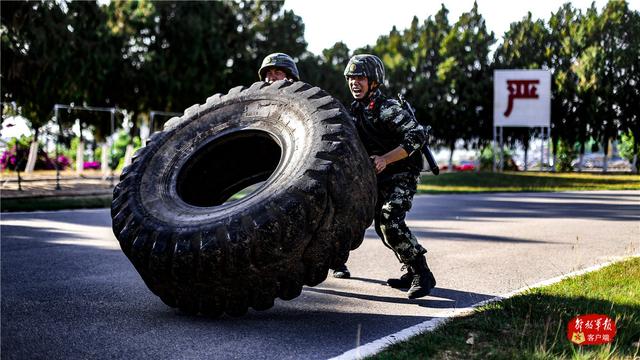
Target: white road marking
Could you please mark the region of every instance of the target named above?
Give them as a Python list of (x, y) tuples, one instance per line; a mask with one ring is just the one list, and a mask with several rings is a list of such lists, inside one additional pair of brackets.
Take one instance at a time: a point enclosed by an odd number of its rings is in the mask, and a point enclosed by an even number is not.
[(434, 330), (451, 319), (470, 314), (477, 308), (491, 303), (500, 301), (514, 296), (529, 290), (557, 283), (565, 279), (581, 275), (598, 270), (611, 264), (636, 257), (640, 257), (640, 252), (634, 255), (623, 257), (614, 257), (610, 261), (549, 279), (522, 288), (493, 298), (476, 303), (469, 307), (454, 309), (443, 313), (443, 317), (437, 317), (402, 330), (393, 334), (389, 335), (357, 347), (329, 360), (346, 360), (359, 359), (377, 354), (392, 344), (405, 341), (414, 336)]

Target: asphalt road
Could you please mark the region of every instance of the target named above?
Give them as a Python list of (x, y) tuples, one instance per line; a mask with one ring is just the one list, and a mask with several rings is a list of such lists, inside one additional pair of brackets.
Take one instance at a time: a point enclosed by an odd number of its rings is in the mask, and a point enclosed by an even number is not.
[(417, 196), (407, 220), (422, 244), (429, 249), (428, 259), (439, 284), (429, 298), (406, 300), (405, 294), (384, 285), (386, 278), (400, 274), (400, 264), (370, 229), (362, 246), (351, 254), (348, 264), (354, 277), (349, 280), (329, 279), (315, 288), (305, 288), (301, 296), (291, 301), (277, 301), (274, 308), (263, 312), (251, 311), (244, 317), (211, 319), (186, 315), (166, 306), (149, 291), (121, 251), (111, 231), (108, 209), (52, 212), (1, 214), (1, 353), (3, 359), (140, 358), (169, 359), (325, 359), (430, 319), (443, 316), (452, 309), (464, 307), (546, 279), (607, 261), (615, 257), (640, 253), (640, 191), (601, 191), (593, 192), (492, 194)]

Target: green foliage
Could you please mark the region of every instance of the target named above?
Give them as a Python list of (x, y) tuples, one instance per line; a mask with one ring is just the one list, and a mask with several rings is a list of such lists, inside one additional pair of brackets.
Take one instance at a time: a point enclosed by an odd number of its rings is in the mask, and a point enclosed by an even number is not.
[(433, 126), (435, 135), (442, 139), (453, 149), (456, 139), (463, 139), (467, 144), (480, 137), (488, 138), (492, 127), (491, 97), (485, 95), (492, 91), (492, 82), (491, 69), (488, 54), (489, 48), (495, 41), (494, 34), (486, 29), (485, 22), (475, 2), (473, 8), (468, 13), (463, 13), (459, 19), (444, 39), (440, 47), (440, 55), (444, 60), (438, 68), (438, 79), (442, 84), (445, 111)]
[(350, 57), (350, 53), (348, 48), (343, 42), (338, 42), (330, 48), (324, 50), (322, 56), (317, 56), (309, 54), (300, 59), (297, 66), (300, 72), (301, 80), (319, 87), (327, 91), (347, 106), (353, 101), (343, 74), (344, 69), (346, 66)]
[(639, 150), (637, 143), (634, 136), (631, 132), (621, 134), (620, 141), (618, 145), (618, 151), (621, 157), (625, 158), (631, 163), (633, 163), (634, 155), (636, 158), (636, 167), (635, 171), (637, 172), (640, 167)]
[(47, 117), (51, 112), (60, 87), (59, 83), (61, 75), (67, 71), (67, 54), (59, 51), (68, 40), (68, 31), (65, 27), (65, 14), (59, 6), (54, 6), (50, 3), (10, 2), (0, 2), (3, 29), (1, 39), (2, 65), (1, 69), (3, 82), (2, 101), (15, 101), (22, 109), (22, 114), (32, 122), (33, 127), (37, 129), (48, 121)]
[[(2, 101), (16, 103), (36, 131), (51, 118), (54, 103), (115, 107), (132, 111), (131, 139), (138, 134), (139, 123), (150, 110), (179, 112), (217, 92), (224, 92), (237, 85), (248, 85), (257, 80), (257, 70), (263, 57), (272, 52), (286, 52), (297, 60), (302, 80), (327, 90), (346, 105), (352, 101), (341, 72), (353, 53), (370, 52), (379, 56), (386, 65), (388, 95), (402, 93), (416, 108), (417, 119), (432, 127), (431, 145), (451, 148), (461, 138), (467, 147), (480, 148), (492, 139), (492, 74), (493, 69), (508, 68), (549, 69), (552, 73), (552, 142), (579, 143), (582, 154), (589, 138), (595, 138), (605, 146), (620, 133), (632, 133), (636, 150), (640, 133), (637, 105), (640, 101), (640, 74), (638, 60), (640, 49), (640, 13), (630, 10), (627, 1), (611, 0), (600, 10), (593, 6), (583, 13), (567, 3), (558, 8), (547, 21), (533, 18), (530, 13), (510, 26), (492, 59), (487, 56), (496, 36), (488, 30), (476, 4), (452, 23), (448, 19), (448, 10), (443, 4), (437, 13), (422, 22), (415, 16), (405, 29), (394, 27), (374, 43), (352, 52), (344, 43), (338, 42), (318, 55), (307, 52), (302, 19), (291, 11), (284, 11), (282, 1), (255, 1), (167, 2), (114, 0), (105, 5), (93, 2), (63, 0), (55, 2), (1, 2)], [(60, 112), (60, 120), (66, 128), (79, 116), (101, 141), (112, 133), (110, 114), (87, 114)], [(527, 146), (531, 132), (525, 128), (505, 132), (507, 145), (519, 140)], [(116, 127), (122, 120), (121, 115), (115, 115)]]
[(67, 157), (70, 161), (73, 167), (75, 167), (76, 162), (77, 158), (77, 150), (80, 140), (78, 137), (73, 137), (70, 141), (70, 145), (69, 147), (62, 150), (62, 154)]
[(132, 139), (130, 134), (125, 131), (118, 132), (118, 134), (111, 148), (109, 163), (110, 168), (116, 170), (121, 170), (123, 166), (124, 162), (124, 157), (126, 153), (126, 149), (129, 144), (132, 144), (135, 150), (141, 147), (141, 141), (139, 137), (135, 137)]
[[(490, 171), (493, 169), (494, 157), (494, 151), (492, 146), (486, 146), (481, 150), (480, 157), (480, 169), (483, 171)], [(505, 147), (503, 150), (503, 166), (504, 170), (509, 171), (517, 171), (519, 170), (513, 159), (513, 153), (510, 149)], [(498, 164), (500, 154), (498, 152), (495, 156), (496, 160), (496, 164)]]
[(572, 162), (576, 159), (577, 155), (575, 148), (564, 140), (560, 140), (558, 143), (558, 149), (555, 151), (557, 155), (557, 161), (555, 165), (556, 170), (560, 172), (568, 172), (573, 170)]
[(98, 208), (109, 208), (111, 204), (113, 197), (110, 195), (88, 196), (58, 197), (53, 198), (49, 197), (32, 197), (24, 199), (18, 198), (2, 198), (2, 212), (30, 211), (47, 211), (69, 209)]

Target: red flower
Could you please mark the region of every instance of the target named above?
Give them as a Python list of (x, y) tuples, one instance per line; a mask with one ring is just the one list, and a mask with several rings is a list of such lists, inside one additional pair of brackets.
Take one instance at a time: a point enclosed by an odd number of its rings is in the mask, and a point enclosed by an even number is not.
[(369, 110), (373, 110), (375, 106), (375, 102), (373, 100), (369, 103), (368, 108)]

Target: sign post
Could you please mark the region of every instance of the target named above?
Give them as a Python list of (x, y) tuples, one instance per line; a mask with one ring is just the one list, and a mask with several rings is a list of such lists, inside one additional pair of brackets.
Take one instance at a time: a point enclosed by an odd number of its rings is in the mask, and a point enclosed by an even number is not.
[(550, 136), (551, 90), (551, 73), (547, 70), (494, 70), (494, 161), (493, 170), (496, 171), (496, 143), (500, 148), (500, 156), (499, 167), (501, 171), (504, 167), (503, 143), (504, 139), (504, 127), (524, 127), (533, 128), (540, 127), (542, 131), (541, 164), (540, 170), (543, 171), (545, 132), (547, 128), (547, 136)]

